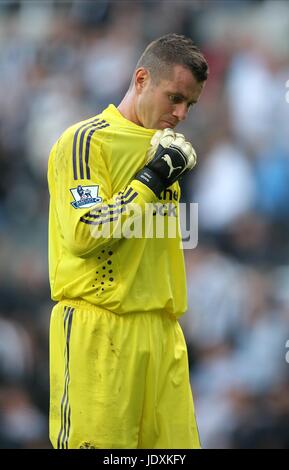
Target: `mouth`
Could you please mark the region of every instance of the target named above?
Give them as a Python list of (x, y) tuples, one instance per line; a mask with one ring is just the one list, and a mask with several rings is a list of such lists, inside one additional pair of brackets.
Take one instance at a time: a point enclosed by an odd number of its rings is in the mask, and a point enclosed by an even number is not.
[(169, 128), (174, 128), (177, 124), (178, 123), (174, 123), (174, 124), (168, 121), (164, 120), (163, 122), (167, 125), (165, 126)]

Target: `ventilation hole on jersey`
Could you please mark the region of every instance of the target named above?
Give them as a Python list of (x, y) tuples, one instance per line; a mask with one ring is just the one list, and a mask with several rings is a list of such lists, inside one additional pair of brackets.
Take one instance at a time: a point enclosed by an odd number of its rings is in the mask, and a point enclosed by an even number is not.
[(112, 261), (110, 260), (107, 262), (110, 266), (112, 263)]
[(92, 287), (95, 287), (95, 285), (92, 285)]
[(104, 288), (103, 288), (100, 290), (104, 291)]
[(106, 266), (103, 266), (102, 269), (105, 270), (106, 268)]
[(112, 273), (114, 271), (111, 269), (107, 272)]
[(115, 280), (111, 277), (110, 279), (109, 277), (109, 281), (113, 282), (111, 281)]
[(103, 274), (102, 277), (105, 278), (105, 274)]
[(108, 254), (110, 256), (114, 253), (111, 251), (109, 251)]
[(101, 284), (102, 285), (105, 283), (102, 281)]
[(102, 259), (100, 258), (102, 257), (98, 257), (98, 260)]
[(105, 253), (105, 250), (102, 250), (101, 253)]

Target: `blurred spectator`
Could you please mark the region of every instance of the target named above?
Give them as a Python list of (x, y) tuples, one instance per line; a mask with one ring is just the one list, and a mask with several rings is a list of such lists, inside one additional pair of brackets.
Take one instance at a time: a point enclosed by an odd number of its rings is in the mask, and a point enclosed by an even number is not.
[(194, 187), (194, 200), (198, 201), (199, 205), (199, 218), (200, 228), (210, 232), (217, 233), (224, 230), (239, 217), (244, 214), (251, 211), (254, 205), (255, 191), (255, 183), (251, 166), (244, 152), (229, 138), (223, 138), (217, 140), (209, 153), (205, 158), (197, 175)]
[(1, 382), (20, 382), (25, 380), (32, 372), (32, 368), (34, 360), (29, 336), (23, 327), (15, 322), (9, 321), (0, 317), (0, 376)]
[(43, 446), (47, 448), (46, 439), (46, 433), (47, 433), (45, 417), (40, 413), (32, 403), (28, 393), (24, 387), (2, 387), (0, 391), (0, 407), (1, 411), (0, 418), (0, 448), (31, 448)]

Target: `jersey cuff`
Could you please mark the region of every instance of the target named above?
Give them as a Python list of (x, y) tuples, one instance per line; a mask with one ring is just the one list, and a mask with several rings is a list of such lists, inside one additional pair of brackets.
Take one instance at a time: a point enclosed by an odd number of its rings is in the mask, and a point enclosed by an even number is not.
[(133, 180), (130, 184), (131, 187), (136, 190), (141, 197), (144, 202), (147, 203), (151, 203), (156, 202), (159, 200), (155, 193), (146, 185), (140, 181), (138, 180)]

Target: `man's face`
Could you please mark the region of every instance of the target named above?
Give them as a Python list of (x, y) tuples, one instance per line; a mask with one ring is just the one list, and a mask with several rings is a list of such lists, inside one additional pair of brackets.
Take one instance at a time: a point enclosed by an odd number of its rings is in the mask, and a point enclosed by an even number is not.
[(188, 69), (180, 65), (174, 65), (168, 77), (161, 79), (156, 85), (152, 80), (149, 72), (143, 68), (137, 71), (136, 78), (137, 99), (136, 104), (136, 113), (139, 124), (146, 128), (153, 129), (175, 128), (179, 122), (185, 119), (191, 106), (197, 102), (204, 86), (205, 82), (198, 82)]

